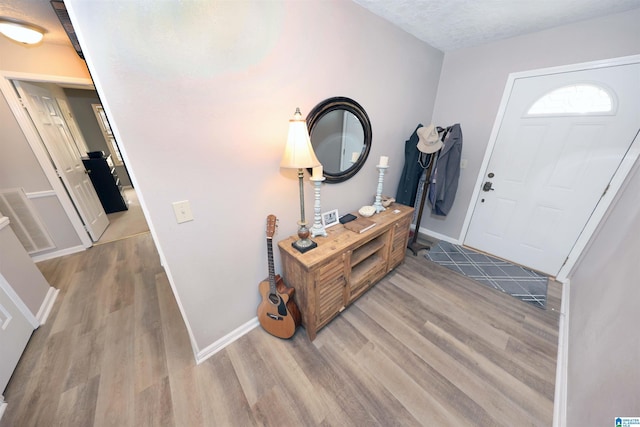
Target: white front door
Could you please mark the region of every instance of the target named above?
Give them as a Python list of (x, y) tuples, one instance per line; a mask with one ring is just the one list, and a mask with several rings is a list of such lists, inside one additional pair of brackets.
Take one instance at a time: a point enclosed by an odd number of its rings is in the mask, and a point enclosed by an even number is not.
[(497, 136), (495, 144), (464, 241), (465, 245), (529, 267), (551, 275), (558, 273), (628, 149), (636, 137), (640, 126), (640, 63), (558, 73), (517, 79), (514, 83)]
[(80, 154), (67, 124), (51, 92), (40, 86), (26, 82), (14, 81), (16, 88), (46, 147), (53, 161), (54, 165), (70, 196), (89, 234), (94, 242), (98, 240), (108, 225), (109, 221), (87, 173), (82, 162)]
[(7, 292), (9, 285), (1, 274), (0, 276), (0, 395), (3, 392), (27, 344), (34, 329), (28, 320), (12, 299)]

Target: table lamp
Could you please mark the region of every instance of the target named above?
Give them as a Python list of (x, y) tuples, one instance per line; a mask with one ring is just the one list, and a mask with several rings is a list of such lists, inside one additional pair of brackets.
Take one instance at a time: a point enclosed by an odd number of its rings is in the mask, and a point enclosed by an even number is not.
[(282, 168), (291, 168), (298, 169), (298, 173), (301, 215), (299, 223), (298, 235), (299, 239), (291, 244), (293, 247), (302, 253), (317, 247), (317, 243), (313, 242), (309, 237), (310, 233), (305, 219), (304, 204), (304, 196), (303, 183), (304, 169), (316, 167), (321, 165), (314, 152), (311, 143), (306, 122), (301, 115), (300, 109), (297, 107), (293, 119), (290, 120), (288, 138), (283, 157), (280, 166)]

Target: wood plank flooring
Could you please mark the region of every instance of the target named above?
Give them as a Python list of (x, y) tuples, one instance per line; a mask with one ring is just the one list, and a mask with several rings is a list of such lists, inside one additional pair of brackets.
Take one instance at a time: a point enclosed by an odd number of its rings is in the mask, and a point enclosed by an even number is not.
[(8, 405), (0, 427), (47, 426), (426, 426), (443, 425), (472, 426), (551, 426), (552, 420), (558, 326), (559, 286), (550, 284), (549, 309), (545, 311), (475, 283), (409, 252), (402, 265), (320, 331), (316, 340), (310, 343), (303, 328), (290, 340), (278, 340), (258, 327), (201, 364), (196, 366), (187, 333), (149, 233), (91, 248), (87, 251), (38, 264), (52, 285), (61, 290), (48, 322), (34, 334), (4, 395)]

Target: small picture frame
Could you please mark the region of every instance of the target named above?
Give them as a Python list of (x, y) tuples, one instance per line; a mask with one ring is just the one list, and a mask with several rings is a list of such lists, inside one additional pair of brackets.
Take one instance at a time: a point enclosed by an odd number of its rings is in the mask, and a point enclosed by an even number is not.
[(325, 228), (327, 228), (339, 223), (339, 219), (338, 210), (336, 209), (334, 210), (328, 211), (324, 213), (323, 212), (321, 216), (322, 218), (322, 223)]

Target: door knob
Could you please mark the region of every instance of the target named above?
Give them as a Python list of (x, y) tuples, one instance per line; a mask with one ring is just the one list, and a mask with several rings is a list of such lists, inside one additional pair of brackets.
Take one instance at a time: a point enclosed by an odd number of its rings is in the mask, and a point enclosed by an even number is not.
[(486, 192), (494, 190), (492, 187), (492, 182), (488, 181), (486, 182), (485, 182), (482, 188), (484, 192), (485, 191)]

